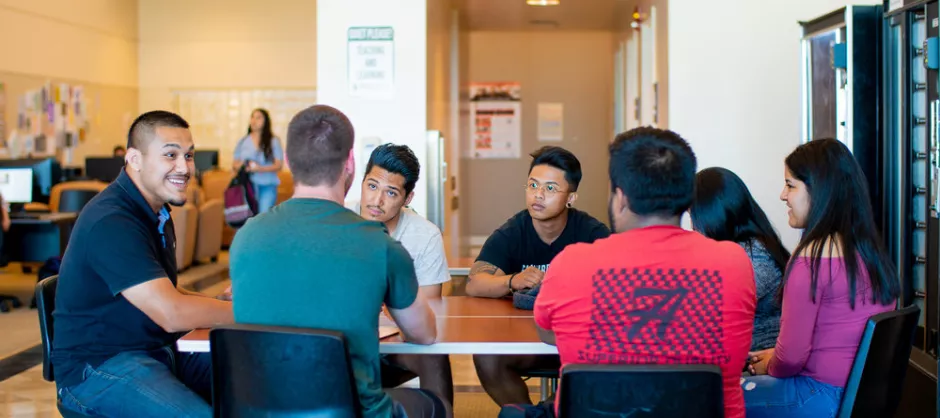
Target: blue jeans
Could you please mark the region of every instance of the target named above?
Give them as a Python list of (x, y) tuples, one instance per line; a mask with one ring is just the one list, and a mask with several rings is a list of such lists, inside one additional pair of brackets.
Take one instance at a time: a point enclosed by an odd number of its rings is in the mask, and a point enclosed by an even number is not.
[(212, 409), (209, 403), (211, 396), (211, 359), (208, 353), (194, 354), (175, 354), (167, 349), (153, 352), (138, 351), (121, 353), (96, 367), (86, 365), (83, 374), (83, 383), (70, 387), (60, 387), (57, 392), (65, 408), (90, 416), (131, 417), (212, 417)]
[(277, 198), (277, 193), (278, 185), (259, 185), (255, 184), (254, 187), (255, 194), (258, 206), (258, 214), (264, 213), (271, 209), (275, 205)]
[(778, 417), (795, 418), (805, 417), (817, 418), (834, 417), (837, 413), (841, 402), (844, 389), (839, 387), (820, 382), (805, 376), (796, 376), (788, 378), (776, 378), (771, 376), (763, 375), (743, 378), (742, 385), (746, 410), (746, 417), (751, 418), (774, 418)]

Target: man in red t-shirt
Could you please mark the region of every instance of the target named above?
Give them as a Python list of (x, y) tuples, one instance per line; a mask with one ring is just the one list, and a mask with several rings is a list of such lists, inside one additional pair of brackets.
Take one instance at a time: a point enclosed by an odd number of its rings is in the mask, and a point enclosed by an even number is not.
[(575, 244), (566, 248), (554, 259), (545, 276), (535, 307), (535, 320), (539, 326), (554, 333), (563, 366), (574, 363), (676, 364), (714, 364), (721, 367), (724, 383), (724, 402), (727, 418), (744, 418), (744, 406), (740, 379), (750, 345), (756, 302), (756, 292), (751, 263), (743, 248), (732, 242), (718, 242), (680, 227), (681, 216), (691, 205), (697, 161), (689, 145), (673, 132), (650, 128), (638, 128), (619, 135), (610, 146), (610, 179), (612, 187), (609, 209), (614, 234), (591, 244)]

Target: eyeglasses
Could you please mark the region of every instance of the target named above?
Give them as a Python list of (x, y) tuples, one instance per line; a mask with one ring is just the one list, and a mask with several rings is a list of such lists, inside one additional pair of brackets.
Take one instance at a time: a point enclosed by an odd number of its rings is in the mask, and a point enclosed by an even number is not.
[(548, 195), (554, 195), (558, 193), (565, 193), (566, 191), (561, 189), (557, 184), (549, 183), (541, 186), (538, 182), (530, 181), (525, 186), (525, 190), (529, 193), (535, 193), (541, 189)]

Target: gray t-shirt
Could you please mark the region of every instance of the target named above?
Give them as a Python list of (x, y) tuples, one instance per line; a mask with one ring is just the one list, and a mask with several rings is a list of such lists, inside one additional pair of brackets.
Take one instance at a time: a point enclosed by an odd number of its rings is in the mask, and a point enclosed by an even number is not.
[[(436, 225), (419, 215), (410, 208), (403, 208), (398, 224), (395, 230), (391, 232), (391, 237), (400, 243), (407, 251), (414, 261), (414, 266), (419, 286), (428, 286), (440, 284), (450, 281), (450, 276), (441, 232)], [(356, 201), (348, 201), (345, 206), (356, 213), (360, 213), (360, 203)]]

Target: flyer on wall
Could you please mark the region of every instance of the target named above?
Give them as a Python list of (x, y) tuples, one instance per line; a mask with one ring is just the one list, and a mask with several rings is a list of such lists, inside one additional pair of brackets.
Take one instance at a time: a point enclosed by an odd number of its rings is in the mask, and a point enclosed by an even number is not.
[(474, 83), (470, 85), (471, 115), (472, 158), (519, 158), (521, 151), (521, 139), (522, 135), (521, 118), (521, 85), (516, 82), (504, 82), (500, 83)]

